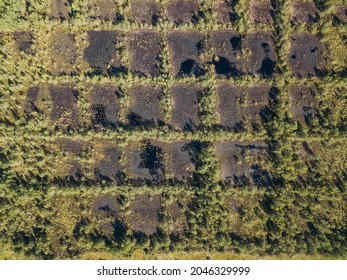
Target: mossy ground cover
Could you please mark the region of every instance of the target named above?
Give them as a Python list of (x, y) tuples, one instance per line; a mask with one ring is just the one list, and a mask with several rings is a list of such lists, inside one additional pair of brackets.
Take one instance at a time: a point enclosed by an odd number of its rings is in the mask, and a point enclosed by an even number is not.
[(346, 99), (346, 1), (240, 0), (236, 1), (162, 0), (143, 1), (131, 0), (45, 1), (4, 0), (0, 4), (0, 257), (4, 259), (168, 259), (222, 259), (345, 258), (347, 251), (347, 175), (346, 132), (347, 126)]

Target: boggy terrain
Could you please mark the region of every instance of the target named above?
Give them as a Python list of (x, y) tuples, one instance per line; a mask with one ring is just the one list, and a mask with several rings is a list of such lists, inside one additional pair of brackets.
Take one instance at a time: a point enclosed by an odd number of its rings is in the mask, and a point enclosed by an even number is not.
[(216, 258), (345, 258), (347, 254), (347, 209), (346, 196), (347, 174), (346, 132), (347, 126), (346, 99), (346, 1), (242, 0), (147, 0), (27, 1), (7, 0), (0, 4), (0, 216), (0, 259), (9, 259)]

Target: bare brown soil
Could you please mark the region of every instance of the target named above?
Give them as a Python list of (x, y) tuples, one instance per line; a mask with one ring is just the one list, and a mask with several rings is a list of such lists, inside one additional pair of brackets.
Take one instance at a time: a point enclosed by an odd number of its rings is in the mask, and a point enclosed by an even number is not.
[(202, 90), (200, 86), (196, 84), (177, 84), (171, 88), (172, 108), (171, 119), (170, 123), (177, 129), (192, 129), (200, 124), (198, 103), (199, 97), (199, 92)]

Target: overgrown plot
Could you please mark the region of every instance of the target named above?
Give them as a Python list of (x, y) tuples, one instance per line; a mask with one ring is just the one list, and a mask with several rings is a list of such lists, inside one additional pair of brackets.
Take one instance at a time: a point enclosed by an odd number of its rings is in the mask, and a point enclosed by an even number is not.
[(52, 63), (50, 63), (50, 71), (55, 75), (65, 75), (74, 73), (75, 64), (77, 57), (77, 51), (75, 38), (74, 34), (70, 33), (66, 31), (56, 31), (50, 36), (51, 53), (50, 58), (51, 56)]
[(221, 172), (220, 173), (220, 179), (228, 184), (239, 186), (255, 184), (256, 185), (264, 186), (270, 184), (271, 180), (271, 175), (267, 170), (262, 168), (261, 163), (266, 155), (267, 154), (266, 147), (263, 143), (249, 142), (220, 142), (216, 144), (217, 156)]
[(68, 6), (69, 7), (71, 2), (68, 0), (51, 0), (50, 9), (52, 18), (57, 19), (64, 20), (69, 18), (69, 16), (70, 18)]
[(318, 112), (318, 102), (315, 96), (315, 92), (313, 89), (306, 86), (297, 85), (293, 85), (289, 87), (290, 98), (289, 96), (290, 106), (290, 112), (293, 118), (299, 121), (301, 125), (310, 125)]
[(117, 23), (118, 18), (117, 17), (117, 8), (114, 0), (89, 0), (89, 5), (92, 11), (93, 16), (98, 18), (102, 21), (109, 21), (113, 23)]
[(78, 140), (73, 140), (66, 138), (57, 138), (54, 144), (59, 148), (56, 152), (54, 163), (53, 175), (56, 179), (61, 180), (67, 182), (72, 181), (76, 182), (79, 181), (86, 171), (86, 169), (83, 165), (81, 159), (82, 158), (87, 156), (89, 151), (89, 146), (87, 142)]

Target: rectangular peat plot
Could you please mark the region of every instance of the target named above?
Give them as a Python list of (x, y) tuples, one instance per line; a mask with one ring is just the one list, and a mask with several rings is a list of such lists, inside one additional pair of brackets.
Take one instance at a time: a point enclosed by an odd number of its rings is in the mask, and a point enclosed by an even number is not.
[(222, 24), (230, 24), (234, 23), (237, 17), (233, 7), (233, 1), (225, 0), (214, 0), (214, 7), (217, 17), (217, 23)]
[(169, 0), (166, 6), (166, 12), (167, 18), (168, 20), (173, 22), (177, 25), (185, 23), (197, 23), (201, 14), (198, 3), (196, 0)]
[(105, 183), (109, 183), (111, 182), (120, 185), (124, 183), (124, 170), (122, 162), (123, 158), (123, 149), (113, 142), (114, 141), (106, 140), (101, 141), (99, 140), (94, 141), (93, 154), (93, 158), (94, 162), (93, 167), (94, 175), (94, 179), (100, 182)]
[(214, 66), (215, 72), (218, 77), (223, 77), (228, 78), (231, 76), (236, 77), (241, 75), (243, 71), (243, 67), (244, 61), (241, 59), (242, 51), (243, 36), (232, 31), (228, 30), (219, 30), (211, 33), (210, 37), (207, 44), (209, 49), (213, 52), (214, 56), (212, 63)]
[(323, 65), (323, 59), (324, 47), (316, 35), (305, 33), (298, 33), (290, 35), (290, 42), (291, 44), (290, 53), (288, 57), (288, 61), (289, 67), (293, 75), (298, 78), (307, 78), (315, 76), (319, 76), (323, 75), (325, 71)]
[(95, 128), (113, 128), (118, 124), (119, 120), (119, 116), (120, 108), (119, 99), (122, 95), (120, 91), (118, 86), (110, 83), (105, 84), (96, 84), (91, 87), (90, 94), (90, 105), (91, 125)]
[(273, 88), (268, 85), (264, 84), (254, 84), (244, 89), (246, 96), (245, 108), (244, 117), (246, 123), (249, 123), (254, 131), (260, 131), (263, 127), (263, 116), (270, 110), (269, 103), (270, 98), (270, 94)]
[(163, 148), (164, 144), (159, 142), (155, 140), (148, 140), (144, 141), (135, 143), (130, 143), (125, 149), (125, 169), (128, 175), (132, 182), (141, 184), (142, 183), (158, 183), (164, 180), (165, 165), (164, 152)]
[(145, 192), (136, 194), (135, 194), (128, 208), (129, 213), (125, 218), (126, 223), (128, 227), (133, 233), (134, 236), (139, 238), (142, 237), (150, 236), (160, 231), (161, 225), (162, 223), (161, 218), (163, 210), (163, 204), (161, 194)]
[(243, 113), (243, 109), (241, 105), (241, 89), (231, 84), (225, 83), (221, 83), (216, 85), (217, 101), (217, 108), (218, 124), (225, 127), (235, 129), (242, 127)]
[(168, 33), (167, 39), (171, 54), (170, 54), (172, 69), (173, 74), (177, 77), (189, 77), (193, 76), (198, 77), (205, 73), (200, 56), (203, 47), (203, 43), (204, 37), (201, 33), (194, 31), (172, 31)]
[(92, 73), (97, 74), (117, 74), (121, 71), (124, 70), (121, 64), (121, 58), (118, 53), (120, 49), (118, 43), (122, 40), (124, 36), (118, 31), (101, 30), (99, 31), (88, 31), (88, 37), (89, 43), (88, 47), (84, 51), (84, 58), (88, 63), (92, 70)]
[(130, 90), (131, 102), (130, 107), (128, 111), (127, 118), (131, 126), (151, 126), (160, 125), (164, 124), (164, 120), (163, 111), (160, 104), (160, 101), (162, 97), (162, 91), (161, 87), (155, 84), (134, 84)]
[(73, 84), (62, 84), (58, 85), (49, 85), (48, 87), (52, 103), (52, 107), (50, 115), (51, 120), (55, 123), (56, 127), (67, 129), (73, 129), (77, 128), (78, 122), (78, 111), (77, 104), (78, 92), (75, 88)]
[(168, 168), (172, 173), (172, 179), (179, 181), (189, 181), (192, 175), (196, 171), (197, 157), (198, 153), (200, 152), (199, 143), (192, 141), (173, 141), (164, 148), (167, 154), (168, 162)]
[(312, 87), (308, 87), (303, 85), (292, 85), (288, 87), (290, 108), (290, 113), (293, 118), (299, 122), (300, 127), (310, 126), (314, 120), (317, 116), (318, 112), (318, 100), (316, 99), (316, 95), (315, 91)]
[(158, 3), (151, 0), (130, 0), (130, 12), (129, 16), (131, 21), (133, 21), (139, 24), (147, 24), (156, 25), (158, 21), (161, 16), (160, 9), (160, 7)]
[(264, 143), (250, 142), (240, 142), (226, 141), (216, 143), (217, 157), (220, 168), (220, 179), (227, 184), (230, 184), (236, 186), (244, 186), (249, 185), (266, 186), (271, 183), (272, 177), (268, 171), (262, 167), (262, 164), (266, 158), (267, 154), (267, 148)]
[(75, 65), (77, 60), (77, 50), (75, 38), (75, 35), (67, 31), (61, 30), (55, 30), (51, 35), (49, 39), (50, 49), (50, 58), (51, 62), (49, 65), (49, 71), (54, 75), (71, 75), (76, 69)]
[(121, 194), (114, 191), (113, 192), (100, 194), (94, 196), (89, 204), (89, 210), (93, 217), (92, 216), (93, 225), (95, 225), (95, 228), (98, 235), (107, 239), (116, 241), (121, 241), (124, 237), (126, 233), (126, 230), (124, 222), (124, 218), (125, 214), (122, 196)]
[(254, 32), (248, 34), (245, 39), (245, 47), (251, 52), (247, 59), (247, 67), (250, 74), (266, 78), (272, 77), (276, 70), (277, 57), (276, 56), (274, 40), (274, 36), (272, 32), (267, 32), (260, 31)]
[(271, 25), (274, 23), (274, 13), (273, 8), (271, 4), (271, 1), (256, 1), (252, 0), (249, 4), (250, 14), (250, 19), (251, 23)]
[(23, 109), (27, 120), (34, 120), (38, 118), (41, 120), (47, 119), (48, 123), (56, 129), (69, 130), (78, 128), (79, 112), (77, 105), (78, 92), (73, 84), (68, 83), (56, 84), (58, 85), (48, 84), (43, 84), (31, 87), (26, 92), (26, 96), (23, 105)]
[(130, 67), (131, 71), (139, 75), (150, 76), (158, 76), (160, 73), (160, 64), (159, 55), (162, 48), (162, 42), (161, 35), (157, 31), (149, 30), (137, 30), (128, 34), (129, 38)]
[(68, 184), (69, 182), (76, 183), (80, 182), (81, 178), (86, 176), (88, 172), (88, 167), (84, 164), (82, 159), (90, 158), (90, 145), (85, 141), (80, 140), (76, 140), (68, 138), (60, 137), (55, 140), (53, 144), (52, 148), (55, 153), (52, 170), (53, 180), (59, 183), (64, 184)]
[(71, 17), (70, 16), (69, 8), (71, 8), (71, 5), (72, 1), (68, 0), (51, 0), (50, 7), (50, 14), (53, 19), (65, 20)]
[(216, 85), (217, 99), (217, 105), (218, 125), (228, 129), (232, 129), (236, 132), (244, 130), (248, 127), (255, 131), (259, 131), (263, 126), (262, 116), (269, 108), (269, 102), (271, 87), (264, 84), (255, 84), (251, 86), (240, 88), (228, 83), (221, 83)]
[(35, 54), (35, 50), (33, 48), (35, 41), (34, 35), (32, 31), (17, 31), (13, 33), (14, 39), (15, 41), (19, 52), (23, 52), (28, 55), (33, 55)]
[(170, 90), (172, 107), (170, 123), (174, 128), (182, 130), (194, 130), (200, 124), (199, 111), (199, 106), (198, 104), (199, 100), (199, 96), (203, 90), (201, 86), (197, 84), (175, 84)]
[(314, 2), (297, 2), (295, 3), (291, 3), (290, 12), (291, 10), (291, 23), (292, 25), (301, 24), (311, 24), (317, 22), (319, 19), (319, 14)]
[(88, 0), (88, 5), (90, 9), (90, 12), (93, 18), (95, 18), (99, 19), (103, 22), (110, 22), (114, 24), (118, 23), (118, 18), (117, 7), (115, 1), (111, 0)]
[(34, 86), (27, 89), (26, 93), (26, 97), (24, 102), (23, 105), (23, 109), (25, 113), (32, 116), (32, 113), (37, 112), (35, 113), (41, 114), (45, 111), (45, 107), (48, 111), (49, 105), (49, 98), (42, 88), (42, 87), (38, 86)]

